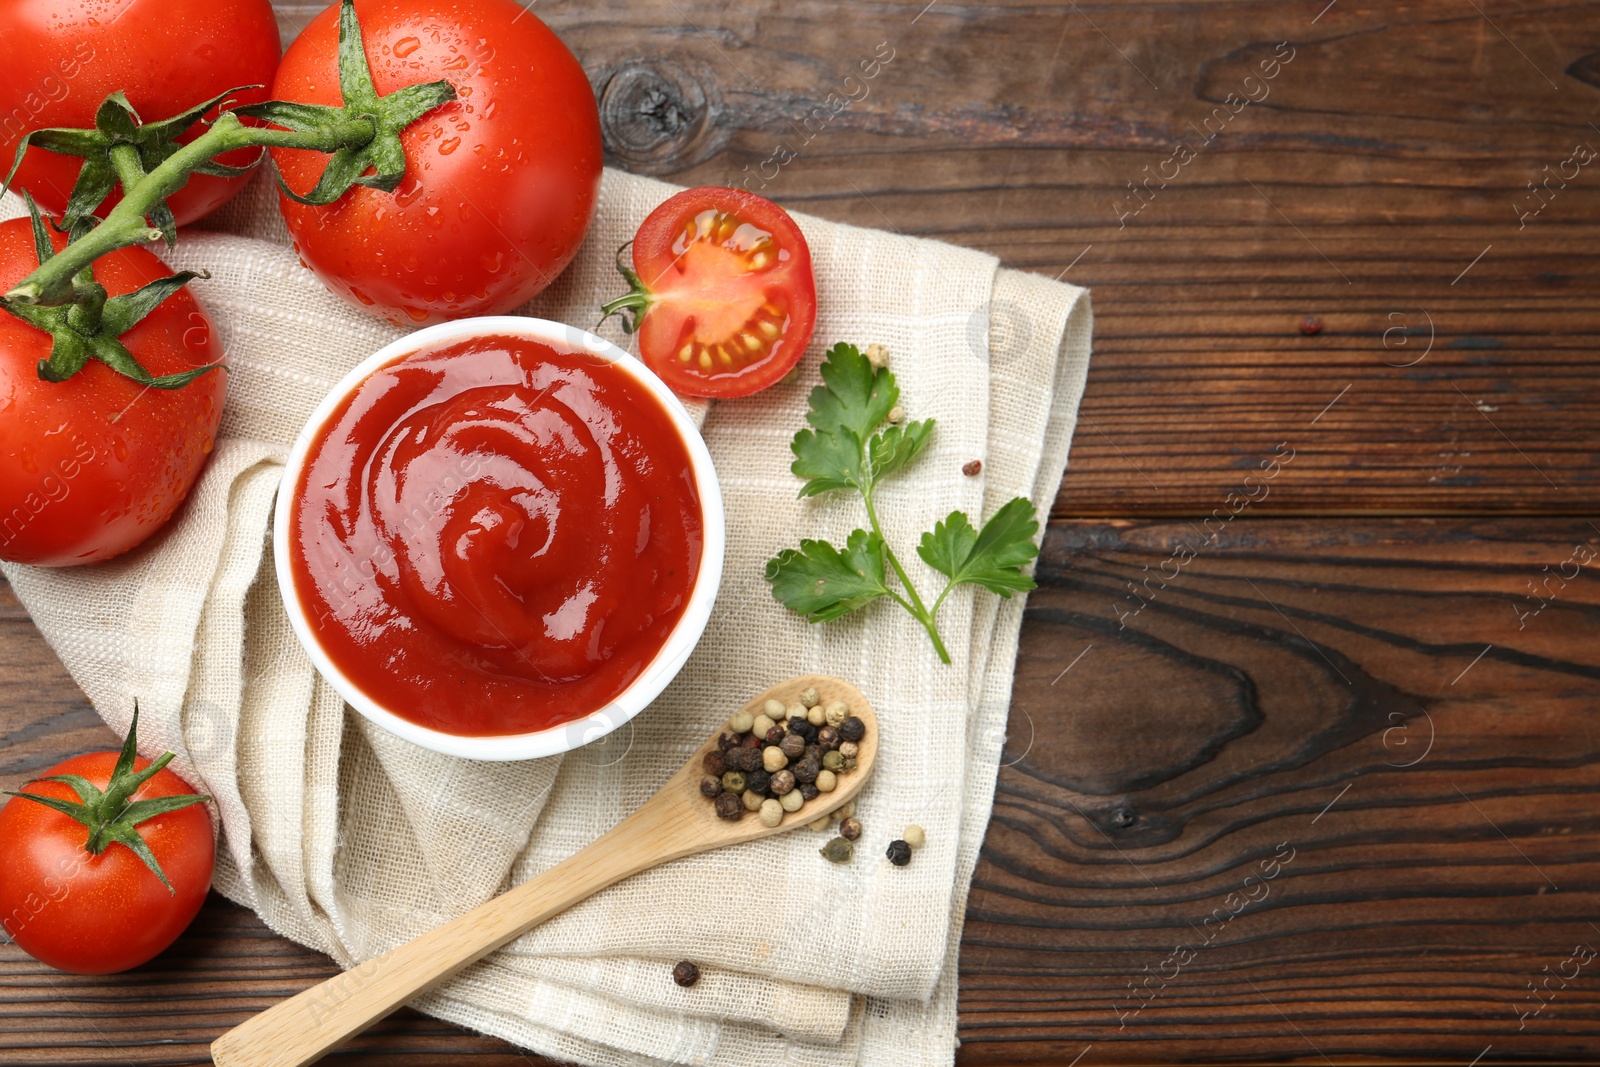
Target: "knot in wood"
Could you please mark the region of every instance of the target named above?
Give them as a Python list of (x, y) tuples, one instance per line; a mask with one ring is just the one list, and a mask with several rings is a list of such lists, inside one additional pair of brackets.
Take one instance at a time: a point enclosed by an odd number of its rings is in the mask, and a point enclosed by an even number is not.
[(682, 169), (705, 158), (711, 115), (717, 104), (714, 88), (708, 92), (709, 82), (679, 63), (665, 59), (623, 61), (604, 78), (599, 93), (600, 120), (606, 153), (632, 172), (664, 173)]

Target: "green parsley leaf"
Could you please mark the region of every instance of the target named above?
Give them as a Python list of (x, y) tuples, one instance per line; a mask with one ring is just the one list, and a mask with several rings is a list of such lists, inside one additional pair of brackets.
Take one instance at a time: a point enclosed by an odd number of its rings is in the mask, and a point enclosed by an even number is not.
[(975, 530), (964, 513), (955, 511), (923, 536), (917, 550), (920, 557), (931, 567), (950, 578), (950, 587), (966, 583), (977, 584), (1008, 599), (1013, 591), (1025, 592), (1036, 588), (1034, 580), (1021, 572), (1023, 567), (1037, 556), (1038, 549), (1033, 540), (1039, 529), (1033, 506), (1026, 498), (1018, 497), (1005, 504), (984, 525), (981, 531)]
[(855, 346), (841, 343), (831, 348), (821, 369), (824, 384), (811, 391), (807, 419), (813, 428), (797, 432), (791, 447), (796, 457), (791, 470), (804, 481), (799, 496), (806, 497), (833, 490), (854, 488), (868, 495), (879, 478), (903, 466), (924, 447), (934, 426), (932, 420), (877, 432), (899, 399), (899, 390), (891, 371), (875, 368)]
[(792, 610), (814, 623), (828, 621), (843, 616), (889, 593), (886, 583), (886, 555), (884, 542), (877, 534), (858, 529), (851, 533), (843, 553), (826, 541), (802, 540), (799, 549), (786, 549), (767, 563), (765, 577), (772, 584), (774, 596)]

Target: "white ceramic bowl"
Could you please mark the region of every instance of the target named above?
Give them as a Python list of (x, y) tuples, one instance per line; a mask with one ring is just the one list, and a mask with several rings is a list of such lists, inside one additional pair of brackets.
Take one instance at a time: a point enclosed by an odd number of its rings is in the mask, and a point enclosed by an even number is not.
[[(708, 449), (681, 402), (641, 361), (594, 334), (556, 322), (513, 316), (469, 318), (423, 328), (386, 346), (352, 369), (315, 409), (290, 452), (276, 504), (274, 542), (278, 583), (294, 630), (316, 668), (353, 708), (385, 729), (432, 751), (475, 759), (504, 761), (537, 758), (563, 753), (603, 737), (643, 710), (678, 673), (704, 632), (721, 580), (725, 548), (725, 518), (719, 485)], [(371, 374), (406, 354), (470, 338), (508, 335), (541, 342), (559, 350), (607, 360), (647, 389), (663, 404), (691, 459), (703, 515), (703, 546), (700, 568), (685, 611), (661, 649), (640, 675), (608, 705), (576, 720), (531, 733), (487, 736), (455, 735), (425, 727), (398, 716), (363, 691), (338, 669), (323, 649), (295, 590), (289, 564), (289, 539), (294, 492), (312, 442), (336, 408)]]

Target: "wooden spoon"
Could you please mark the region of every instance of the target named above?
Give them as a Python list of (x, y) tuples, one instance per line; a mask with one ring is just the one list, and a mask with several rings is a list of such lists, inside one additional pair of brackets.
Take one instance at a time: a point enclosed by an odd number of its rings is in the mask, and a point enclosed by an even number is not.
[(256, 1016), (218, 1038), (210, 1047), (216, 1067), (300, 1067), (315, 1061), (419, 995), (536, 926), (599, 891), (641, 871), (689, 855), (783, 833), (827, 815), (855, 798), (871, 773), (878, 749), (879, 727), (868, 701), (853, 685), (829, 676), (806, 675), (783, 682), (754, 697), (742, 709), (755, 715), (769, 697), (789, 706), (805, 688), (815, 686), (824, 705), (841, 700), (866, 724), (855, 771), (839, 775), (836, 790), (819, 795), (769, 829), (751, 812), (736, 821), (721, 820), (699, 790), (704, 753), (717, 747), (714, 735), (650, 800), (595, 841), (555, 867), (414, 940), (306, 990)]

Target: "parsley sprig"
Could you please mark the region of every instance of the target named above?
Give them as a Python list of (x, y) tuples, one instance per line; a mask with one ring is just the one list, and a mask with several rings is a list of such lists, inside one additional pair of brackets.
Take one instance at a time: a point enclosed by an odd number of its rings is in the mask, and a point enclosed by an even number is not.
[[(1039, 529), (1032, 503), (1022, 496), (1007, 502), (977, 530), (964, 512), (956, 511), (922, 535), (916, 554), (949, 581), (929, 608), (884, 537), (873, 496), (881, 480), (906, 466), (928, 445), (935, 420), (887, 423), (900, 398), (894, 375), (885, 367), (876, 367), (853, 345), (840, 343), (829, 352), (821, 369), (824, 384), (811, 391), (809, 428), (797, 432), (791, 446), (796, 458), (790, 469), (805, 481), (798, 493), (804, 498), (836, 490), (856, 490), (862, 496), (870, 529), (853, 530), (842, 549), (824, 540), (802, 540), (798, 549), (786, 549), (768, 562), (765, 573), (777, 600), (815, 624), (839, 618), (886, 596), (898, 602), (923, 626), (942, 662), (951, 662), (936, 625), (936, 616), (951, 591), (963, 584), (979, 585), (1003, 597), (1035, 588), (1035, 582), (1022, 570), (1039, 552), (1033, 540)], [(889, 586), (889, 570), (897, 577), (901, 592)]]

